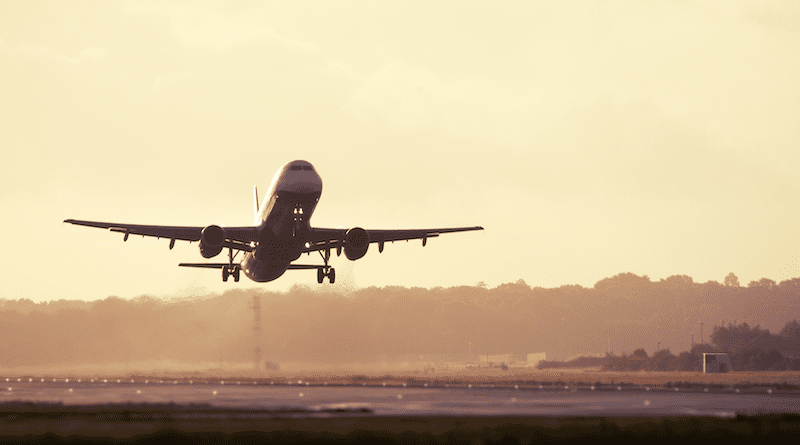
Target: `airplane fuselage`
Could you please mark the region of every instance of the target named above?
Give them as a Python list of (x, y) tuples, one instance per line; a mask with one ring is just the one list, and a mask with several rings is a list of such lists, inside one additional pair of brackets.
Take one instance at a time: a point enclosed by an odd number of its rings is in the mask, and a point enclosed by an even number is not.
[(246, 276), (255, 282), (265, 282), (277, 279), (288, 269), (290, 263), (298, 258), (305, 243), (309, 240), (310, 228), (310, 218), (319, 200), (322, 190), (322, 180), (309, 162), (299, 160), (285, 164), (275, 175), (254, 222), (259, 229), (259, 238), (253, 252), (246, 253), (241, 263), (241, 269)]

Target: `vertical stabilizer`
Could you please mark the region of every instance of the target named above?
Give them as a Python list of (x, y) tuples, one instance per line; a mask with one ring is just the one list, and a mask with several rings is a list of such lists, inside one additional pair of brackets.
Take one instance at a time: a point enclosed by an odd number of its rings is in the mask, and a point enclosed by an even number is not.
[(258, 195), (257, 186), (254, 186), (254, 218), (258, 219), (259, 207), (259, 199)]

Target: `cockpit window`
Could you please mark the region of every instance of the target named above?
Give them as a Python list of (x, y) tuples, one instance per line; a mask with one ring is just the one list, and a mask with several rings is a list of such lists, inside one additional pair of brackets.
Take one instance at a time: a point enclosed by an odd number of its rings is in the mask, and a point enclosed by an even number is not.
[(307, 170), (309, 171), (313, 170), (313, 167), (309, 165), (306, 165), (302, 167), (303, 170)]
[(300, 165), (293, 165), (289, 168), (292, 170), (301, 170), (304, 168)]

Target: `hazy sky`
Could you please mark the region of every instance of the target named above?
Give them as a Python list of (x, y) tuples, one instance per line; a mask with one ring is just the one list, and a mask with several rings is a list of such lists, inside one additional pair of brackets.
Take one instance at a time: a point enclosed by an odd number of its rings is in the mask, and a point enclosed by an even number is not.
[(143, 239), (60, 223), (66, 218), (149, 224), (252, 224), (252, 186), (265, 192), (275, 171), (288, 160), (305, 159), (315, 164), (325, 189), (311, 223), (322, 227), (411, 228), (483, 225), (486, 232), (447, 235), (428, 242), (390, 243), (380, 255), (374, 245), (362, 260), (333, 259), (339, 282), (368, 286), (411, 286), (496, 285), (521, 279), (534, 286), (585, 285), (625, 271), (657, 279), (684, 273), (703, 283), (735, 272), (743, 284), (766, 276), (777, 281), (800, 275), (800, 6), (797, 2), (618, 2), (253, 2), (13, 2), (0, 0), (0, 161), (3, 247), (0, 298), (89, 299), (184, 293), (197, 288), (217, 291), (244, 286), (283, 290), (297, 283), (318, 287), (313, 271), (291, 271), (270, 284), (221, 282), (219, 271), (178, 268), (179, 261), (202, 262), (196, 244), (178, 242), (170, 252), (167, 240)]

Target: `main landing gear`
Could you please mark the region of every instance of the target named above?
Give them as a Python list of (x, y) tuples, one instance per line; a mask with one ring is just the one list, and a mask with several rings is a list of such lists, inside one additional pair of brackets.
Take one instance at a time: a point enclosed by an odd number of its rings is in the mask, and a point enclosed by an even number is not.
[(332, 267), (321, 266), (317, 268), (317, 280), (319, 284), (323, 283), (325, 277), (328, 277), (329, 281), (331, 284), (335, 283), (335, 269)]
[[(222, 267), (222, 278), (223, 282), (227, 282), (229, 276), (233, 277), (235, 282), (239, 282), (240, 274), (240, 265), (233, 263), (234, 256), (233, 253), (233, 249), (229, 246), (229, 264)], [(239, 253), (237, 250), (237, 255)]]
[(317, 268), (317, 280), (319, 284), (323, 283), (325, 277), (328, 277), (330, 285), (335, 283), (335, 269), (329, 266), (328, 262), (330, 258), (330, 250), (326, 249), (323, 254), (323, 251), (319, 251), (322, 257), (325, 264)]
[(233, 265), (231, 266), (224, 266), (222, 269), (222, 281), (227, 282), (229, 276), (232, 276), (235, 282), (239, 282), (240, 274), (240, 265)]

